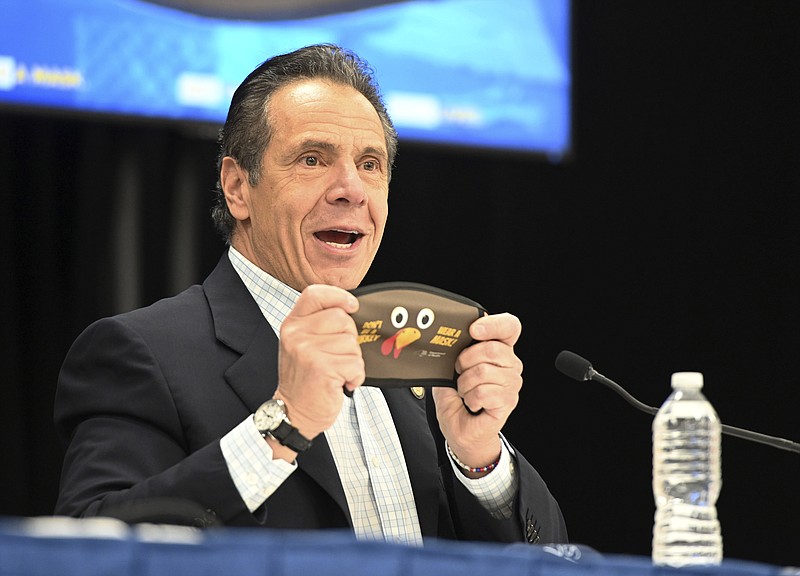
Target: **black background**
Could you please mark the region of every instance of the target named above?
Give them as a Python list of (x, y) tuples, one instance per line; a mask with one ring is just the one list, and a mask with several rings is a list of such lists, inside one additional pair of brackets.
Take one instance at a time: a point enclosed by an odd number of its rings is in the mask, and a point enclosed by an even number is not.
[[(505, 433), (538, 468), (562, 506), (572, 539), (608, 554), (649, 554), (654, 507), (650, 483), (650, 418), (601, 385), (571, 381), (552, 367), (561, 349), (573, 349), (648, 405), (659, 405), (668, 394), (671, 372), (693, 369), (705, 373), (705, 391), (725, 423), (800, 441), (798, 359), (800, 311), (800, 3), (794, 0), (672, 1), (576, 0), (574, 8), (574, 154), (563, 164), (513, 153), (435, 148), (401, 142), (390, 198), (390, 220), (384, 244), (366, 282), (407, 280), (432, 284), (474, 298), (492, 311), (512, 311), (524, 321), (517, 352), (525, 363), (526, 385)], [(213, 140), (180, 126), (0, 111), (0, 187), (3, 193), (0, 262), (3, 277), (0, 412), (0, 515), (18, 516), (49, 514), (56, 495), (61, 453), (52, 429), (52, 402), (58, 369), (72, 340), (92, 320), (175, 293), (208, 273), (223, 249), (208, 220), (216, 150)], [(730, 437), (723, 437), (723, 487), (718, 505), (727, 557), (799, 566), (800, 455)], [(135, 214), (131, 228), (120, 228), (120, 214)]]

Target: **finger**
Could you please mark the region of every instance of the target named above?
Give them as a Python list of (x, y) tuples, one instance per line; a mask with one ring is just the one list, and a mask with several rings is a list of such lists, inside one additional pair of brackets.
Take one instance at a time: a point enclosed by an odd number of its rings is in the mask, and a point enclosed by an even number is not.
[(343, 388), (345, 392), (345, 394), (351, 397), (353, 392), (364, 384), (366, 377), (363, 369), (360, 371), (355, 373), (355, 375), (345, 381)]
[(357, 311), (359, 306), (358, 300), (353, 294), (339, 287), (328, 285), (317, 284), (308, 286), (301, 294), (292, 310), (292, 314), (301, 317), (311, 315), (322, 310), (333, 308), (340, 308), (349, 314)]
[(329, 381), (336, 387), (349, 384), (352, 389), (362, 384), (365, 378), (365, 374), (363, 361), (361, 357), (349, 354), (347, 355), (337, 355), (327, 354), (322, 359), (325, 365), (320, 371), (321, 376), (320, 379)]
[(462, 372), (457, 379), (457, 387), (460, 394), (464, 395), (474, 388), (482, 385), (516, 389), (521, 388), (522, 382), (522, 372), (520, 368), (516, 366), (507, 367), (485, 362), (477, 364)]
[[(502, 368), (507, 368), (521, 372), (522, 370), (522, 362), (516, 355), (512, 347), (505, 343), (495, 340), (484, 342), (479, 342), (464, 349), (457, 358), (455, 364), (456, 372), (461, 375), (470, 370), (485, 364)], [(484, 369), (488, 369), (487, 365)]]
[(484, 316), (474, 321), (470, 326), (469, 330), (471, 337), (478, 341), (496, 340), (500, 341), (511, 346), (515, 345), (521, 334), (521, 322), (517, 317), (509, 313), (502, 313)]
[(492, 411), (509, 406), (516, 406), (523, 381), (520, 370), (513, 368), (505, 368), (486, 363), (481, 363), (461, 374), (457, 379), (458, 393), (464, 400), (465, 405), (471, 412), (475, 412), (482, 408)]
[[(345, 334), (352, 336), (353, 344), (357, 346), (357, 338), (358, 334), (354, 318), (341, 308), (335, 307), (321, 310), (309, 315), (288, 317), (284, 323), (288, 330), (307, 336)], [(283, 325), (281, 331), (282, 335), (284, 331)]]
[(357, 359), (362, 362), (362, 352), (357, 340), (357, 336), (354, 331), (345, 328), (337, 331), (323, 332), (313, 332), (305, 326), (291, 325), (281, 329), (281, 350), (296, 361), (312, 365), (316, 364), (319, 369), (325, 369), (325, 362), (339, 359), (350, 360)]
[(484, 413), (484, 407), (480, 407), (480, 408), (476, 410), (472, 410), (469, 406), (464, 398), (462, 398), (462, 402), (465, 408), (469, 414), (475, 416), (480, 415), (483, 411)]
[(473, 412), (481, 408), (492, 410), (509, 406), (516, 406), (521, 388), (521, 384), (510, 382), (499, 383), (481, 384), (471, 387), (467, 390), (460, 393), (463, 398), (467, 407)]

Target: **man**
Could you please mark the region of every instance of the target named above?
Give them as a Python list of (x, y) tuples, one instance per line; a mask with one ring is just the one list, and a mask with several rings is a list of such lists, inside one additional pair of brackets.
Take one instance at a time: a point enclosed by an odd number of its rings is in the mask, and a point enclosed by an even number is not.
[(94, 323), (76, 340), (62, 367), (56, 400), (56, 426), (68, 443), (56, 513), (75, 516), (106, 515), (130, 518), (130, 509), (148, 510), (166, 502), (192, 502), (225, 525), (307, 529), (351, 528), (359, 538), (419, 544), (428, 537), (502, 541), (565, 542), (566, 532), (558, 506), (530, 464), (499, 433), (518, 400), (523, 365), (512, 350), (522, 326), (511, 314), (488, 315), (472, 323), (469, 334), (478, 342), (461, 352), (456, 363), (458, 389), (433, 387), (419, 399), (404, 389), (385, 390), (364, 386), (365, 369), (352, 316), (360, 304), (350, 292), (366, 275), (380, 244), (388, 213), (388, 189), (397, 137), (368, 67), (356, 55), (332, 45), (317, 45), (268, 60), (251, 73), (235, 93), (220, 139), (218, 202), (212, 213), (230, 248), (204, 283), (149, 307)]

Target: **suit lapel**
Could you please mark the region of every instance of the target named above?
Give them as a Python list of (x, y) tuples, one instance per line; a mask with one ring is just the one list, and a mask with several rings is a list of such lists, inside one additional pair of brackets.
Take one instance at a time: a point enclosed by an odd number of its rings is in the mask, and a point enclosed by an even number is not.
[[(225, 253), (214, 270), (205, 281), (203, 286), (214, 321), (214, 328), (217, 339), (240, 354), (240, 358), (229, 367), (225, 374), (227, 382), (250, 412), (254, 412), (263, 402), (272, 397), (277, 385), (278, 373), (277, 365), (278, 339), (249, 292), (242, 282)], [(318, 483), (341, 507), (352, 525), (344, 491), (328, 443), (322, 434), (316, 438), (311, 448), (297, 458), (298, 466)]]
[[(428, 537), (438, 536), (439, 501), (441, 490), (436, 447), (428, 425), (424, 399), (417, 399), (408, 388), (390, 388), (382, 390), (393, 417), (405, 458), (411, 482), (420, 525), (423, 536)], [(425, 393), (431, 393), (429, 387)]]

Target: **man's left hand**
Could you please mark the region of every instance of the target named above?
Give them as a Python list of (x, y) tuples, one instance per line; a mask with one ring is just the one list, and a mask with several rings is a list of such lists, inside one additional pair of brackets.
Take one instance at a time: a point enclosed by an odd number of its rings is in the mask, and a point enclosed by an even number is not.
[(456, 361), (457, 389), (438, 387), (433, 389), (438, 421), (451, 449), (465, 465), (477, 468), (496, 462), (501, 450), (499, 434), (507, 419), (518, 403), (522, 381), (522, 362), (514, 353), (514, 347), (521, 333), (521, 323), (517, 317), (507, 313), (483, 316), (470, 326), (470, 335), (476, 342), (462, 351)]

